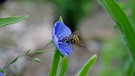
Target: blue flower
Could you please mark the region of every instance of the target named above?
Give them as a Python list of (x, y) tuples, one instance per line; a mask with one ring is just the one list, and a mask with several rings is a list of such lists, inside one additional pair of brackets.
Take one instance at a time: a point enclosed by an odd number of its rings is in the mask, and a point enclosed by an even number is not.
[(66, 56), (70, 56), (70, 52), (72, 52), (72, 44), (70, 42), (68, 43), (64, 41), (65, 37), (67, 37), (71, 35), (71, 31), (63, 22), (57, 21), (54, 26), (53, 28), (52, 35), (52, 41), (53, 43), (60, 52), (62, 54)]
[(1, 71), (1, 66), (0, 68), (0, 76), (3, 76), (3, 73)]
[(0, 76), (3, 76), (3, 74), (4, 73), (0, 72)]

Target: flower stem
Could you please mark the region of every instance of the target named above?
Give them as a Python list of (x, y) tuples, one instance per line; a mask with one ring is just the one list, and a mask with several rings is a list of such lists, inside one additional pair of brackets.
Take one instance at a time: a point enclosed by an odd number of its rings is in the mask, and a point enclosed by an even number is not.
[(50, 70), (48, 76), (56, 76), (57, 74), (57, 70), (60, 59), (61, 54), (60, 53), (58, 49), (55, 49), (53, 58)]

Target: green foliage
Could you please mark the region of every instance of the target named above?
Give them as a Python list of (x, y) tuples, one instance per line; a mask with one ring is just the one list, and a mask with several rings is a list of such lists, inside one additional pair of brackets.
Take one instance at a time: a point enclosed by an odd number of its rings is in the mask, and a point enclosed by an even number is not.
[(12, 17), (0, 18), (0, 27), (7, 26), (7, 25), (16, 23), (21, 21), (28, 17), (29, 16), (14, 16)]
[(135, 31), (132, 24), (130, 22), (127, 16), (126, 15), (119, 6), (114, 0), (98, 0), (99, 3), (106, 9), (117, 24), (120, 30), (125, 41), (127, 45), (130, 50), (130, 52), (134, 60), (135, 60), (135, 46), (134, 48), (135, 44), (135, 38), (134, 40), (135, 36)]
[(33, 52), (33, 54), (42, 54), (44, 52), (42, 50), (40, 51)]
[[(12, 24), (19, 22), (23, 20), (29, 16), (14, 16), (12, 17), (0, 18), (0, 27), (6, 26)], [(1, 69), (0, 68), (0, 72), (2, 72), (3, 73), (7, 67), (8, 67), (12, 64), (14, 63), (20, 58), (27, 55), (30, 51), (29, 49), (25, 54), (18, 56), (11, 61), (7, 64)]]
[(62, 22), (63, 22), (63, 20), (62, 16), (60, 16), (59, 21)]
[(42, 61), (38, 58), (33, 58), (33, 61), (37, 62), (41, 62)]
[[(47, 51), (48, 50), (39, 50), (32, 53), (35, 54), (42, 54), (42, 53)], [(51, 44), (52, 44), (52, 40), (43, 48), (46, 49), (47, 46)]]
[(5, 69), (11, 65), (12, 64), (16, 62), (19, 58), (19, 56), (18, 56), (10, 62), (6, 65), (5, 64), (4, 68), (1, 69), (0, 72), (4, 73)]
[[(68, 64), (68, 60), (66, 56), (65, 58), (58, 50), (57, 48), (54, 52), (54, 55), (51, 66), (49, 73), (49, 75), (47, 76), (57, 76), (59, 73), (59, 76), (64, 76), (65, 73), (67, 69)], [(77, 74), (76, 76), (86, 76), (91, 67), (93, 66), (97, 58), (96, 54), (95, 56), (94, 54), (88, 61)], [(60, 71), (58, 70), (59, 68), (58, 69), (59, 63), (61, 63), (60, 66)], [(60, 61), (60, 59), (62, 56), (62, 61)]]
[(96, 62), (97, 56), (98, 55), (94, 55), (91, 57), (90, 58), (88, 61), (77, 74), (76, 76), (87, 76), (87, 74), (89, 70), (94, 64)]
[(130, 2), (131, 12), (132, 10), (131, 14), (132, 12), (131, 17), (133, 21), (134, 27), (135, 25), (135, 0), (129, 0)]
[(29, 50), (23, 55), (27, 55), (30, 51), (30, 48)]
[(75, 31), (75, 30), (80, 20), (86, 16), (91, 10), (92, 0), (51, 0), (54, 4), (56, 7), (57, 12), (56, 10), (56, 12), (57, 16), (61, 15), (64, 19), (65, 24), (69, 26), (68, 27), (73, 31)]
[(127, 65), (128, 63), (128, 67), (126, 69), (126, 76), (134, 76), (134, 62), (130, 59), (129, 58)]
[(54, 55), (52, 62), (48, 76), (56, 76), (57, 75), (57, 71), (60, 58), (61, 55), (59, 51), (57, 50), (59, 49), (55, 49), (54, 53), (53, 57)]
[(52, 39), (49, 43), (50, 45), (52, 43)]
[(27, 52), (26, 50), (26, 53), (22, 55), (20, 55), (15, 58), (7, 64), (2, 68), (1, 68), (0, 72), (2, 72), (2, 74), (5, 70), (7, 68), (12, 64), (16, 62), (19, 58), (26, 56), (27, 56), (30, 51), (29, 49)]
[(128, 58), (128, 54), (127, 49), (123, 46), (125, 45), (121, 44), (121, 40), (120, 37), (114, 37), (109, 39), (108, 39), (102, 43), (101, 48), (101, 53), (100, 58), (102, 62), (100, 62), (102, 67), (103, 67), (102, 69), (97, 76), (100, 76), (98, 75), (103, 76), (122, 76), (126, 74), (124, 69), (126, 60), (130, 59)]
[[(66, 72), (68, 65), (68, 58), (63, 56), (59, 51), (58, 49), (55, 49), (54, 53), (54, 57), (53, 58), (51, 67), (48, 75), (51, 76), (57, 76), (59, 74), (59, 76), (64, 76)], [(15, 23), (21, 21), (27, 17), (28, 16), (17, 16), (15, 17), (10, 17), (4, 18), (0, 18), (0, 27)], [(26, 51), (24, 54), (20, 55), (19, 55), (16, 57), (2, 68), (0, 69), (0, 73), (1, 72), (3, 73), (5, 70), (7, 68), (12, 64), (16, 62), (17, 62), (18, 58), (19, 60), (20, 58), (25, 56), (31, 59), (36, 62), (40, 62), (42, 61), (38, 58), (33, 58), (29, 56), (30, 52), (30, 50)], [(87, 74), (89, 70), (95, 62), (97, 57), (96, 55), (93, 55), (83, 67), (78, 74), (80, 76), (84, 75), (83, 76)], [(41, 54), (45, 51), (44, 50), (41, 50), (37, 51), (30, 54)], [(61, 63), (60, 66), (60, 71), (58, 67), (60, 62), (60, 57), (62, 57)], [(45, 47), (45, 48), (50, 44), (53, 42), (51, 40)], [(59, 20), (62, 21), (63, 21), (62, 17), (61, 16)], [(58, 72), (59, 70), (59, 73)]]
[[(52, 62), (48, 76), (58, 76), (56, 75), (60, 76), (64, 76), (66, 72), (68, 65), (68, 58), (61, 54), (59, 50), (56, 48), (55, 49), (53, 57)], [(78, 76), (86, 76), (86, 75), (91, 67), (92, 67), (95, 62), (97, 58), (96, 54), (95, 56), (94, 54), (82, 68), (77, 75)], [(59, 21), (63, 22), (63, 20), (61, 16), (60, 15)], [(62, 60), (60, 62), (60, 59), (62, 56)], [(52, 43), (52, 42), (53, 41), (49, 42)], [(60, 66), (60, 68), (57, 67)], [(61, 63), (60, 65), (58, 64)]]
[(61, 66), (59, 67), (61, 67), (60, 71), (60, 75), (58, 76), (64, 76), (65, 73), (67, 69), (68, 65), (68, 58), (66, 57), (62, 57)]
[(132, 12), (131, 17), (128, 17), (117, 3), (116, 1), (112, 0), (98, 0), (98, 1), (105, 9), (110, 15), (117, 24), (117, 25), (119, 28), (122, 34), (123, 39), (124, 39), (126, 44), (129, 49), (131, 55), (133, 60), (133, 62), (131, 62), (127, 71), (127, 76), (133, 76), (133, 73), (135, 68), (133, 64), (135, 63), (135, 46), (134, 48), (135, 44), (135, 27), (134, 29), (135, 23), (135, 0), (130, 0), (130, 9)]

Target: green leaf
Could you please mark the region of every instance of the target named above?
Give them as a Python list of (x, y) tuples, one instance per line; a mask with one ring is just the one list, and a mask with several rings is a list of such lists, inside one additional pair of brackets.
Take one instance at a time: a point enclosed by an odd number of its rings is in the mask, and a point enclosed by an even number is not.
[(126, 42), (127, 45), (130, 50), (130, 52), (135, 62), (135, 31), (132, 24), (130, 22), (127, 16), (126, 15), (119, 6), (114, 0), (98, 0), (98, 1), (107, 11), (113, 19), (117, 24), (122, 34), (122, 36)]
[(29, 16), (14, 16), (12, 17), (0, 18), (0, 27), (7, 26), (7, 25), (16, 23), (21, 21), (28, 17)]
[(30, 49), (27, 51), (26, 52), (24, 55), (27, 55), (30, 51)]
[(38, 58), (33, 58), (33, 61), (37, 62), (41, 62), (42, 61)]
[(59, 18), (60, 23), (61, 22), (63, 22), (63, 19), (61, 15)]
[(4, 66), (1, 70), (1, 72), (4, 72), (6, 68), (10, 66), (12, 64), (16, 62), (19, 58), (19, 56), (18, 56), (15, 58), (10, 62)]
[(4, 70), (0, 70), (1, 73), (4, 73), (6, 71)]
[(37, 51), (32, 54), (42, 54), (43, 53), (42, 49), (41, 51)]
[[(16, 57), (11, 61), (7, 64), (1, 69), (0, 68), (0, 72), (4, 73), (5, 69), (11, 65), (11, 64), (15, 63), (18, 59), (22, 57), (27, 56), (27, 55), (30, 51), (29, 49), (25, 54), (21, 55), (19, 55)], [(32, 59), (36, 62), (40, 62), (40, 59), (36, 58)], [(28, 57), (29, 57), (29, 56), (28, 55)]]
[(62, 58), (60, 69), (61, 67), (60, 71), (60, 75), (58, 76), (64, 76), (65, 73), (67, 69), (68, 65), (68, 58), (67, 57), (63, 57), (63, 60)]
[(130, 0), (130, 4), (132, 13), (132, 16), (131, 16), (133, 20), (135, 26), (135, 0)]
[(18, 55), (15, 59), (10, 62), (10, 64), (12, 64), (16, 62), (19, 58)]
[(51, 67), (49, 73), (49, 75), (47, 76), (56, 76), (57, 74), (57, 70), (60, 59), (61, 54), (60, 53), (58, 49), (55, 49), (52, 62)]
[(98, 55), (93, 55), (88, 61), (77, 74), (76, 76), (87, 76), (87, 74), (90, 69), (94, 64), (96, 62), (97, 56)]
[(133, 61), (130, 61), (130, 64), (127, 71), (127, 75), (125, 76), (133, 76), (134, 72), (134, 68), (135, 70)]
[(50, 45), (52, 43), (52, 39), (49, 43)]

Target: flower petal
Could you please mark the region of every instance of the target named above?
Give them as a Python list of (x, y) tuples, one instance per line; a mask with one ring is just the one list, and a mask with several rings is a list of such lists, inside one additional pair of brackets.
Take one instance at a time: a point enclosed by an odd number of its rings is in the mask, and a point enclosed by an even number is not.
[(67, 36), (71, 35), (71, 31), (63, 22), (57, 21), (54, 26), (53, 28), (52, 37), (53, 44), (55, 45), (58, 50), (59, 48), (59, 50), (63, 55), (67, 56), (71, 55), (68, 53), (72, 52), (72, 44), (71, 43), (67, 43), (62, 41), (61, 40)]
[(55, 31), (55, 35), (59, 36), (57, 37), (62, 37), (63, 38), (67, 36), (71, 35), (71, 31), (63, 22), (57, 21), (54, 26), (54, 29), (53, 30)]
[(0, 76), (3, 76), (3, 74), (4, 73), (0, 72)]
[(71, 44), (65, 43), (61, 44), (59, 44), (59, 49), (62, 54), (68, 56), (70, 56), (70, 52), (72, 52), (72, 44), (70, 43)]

